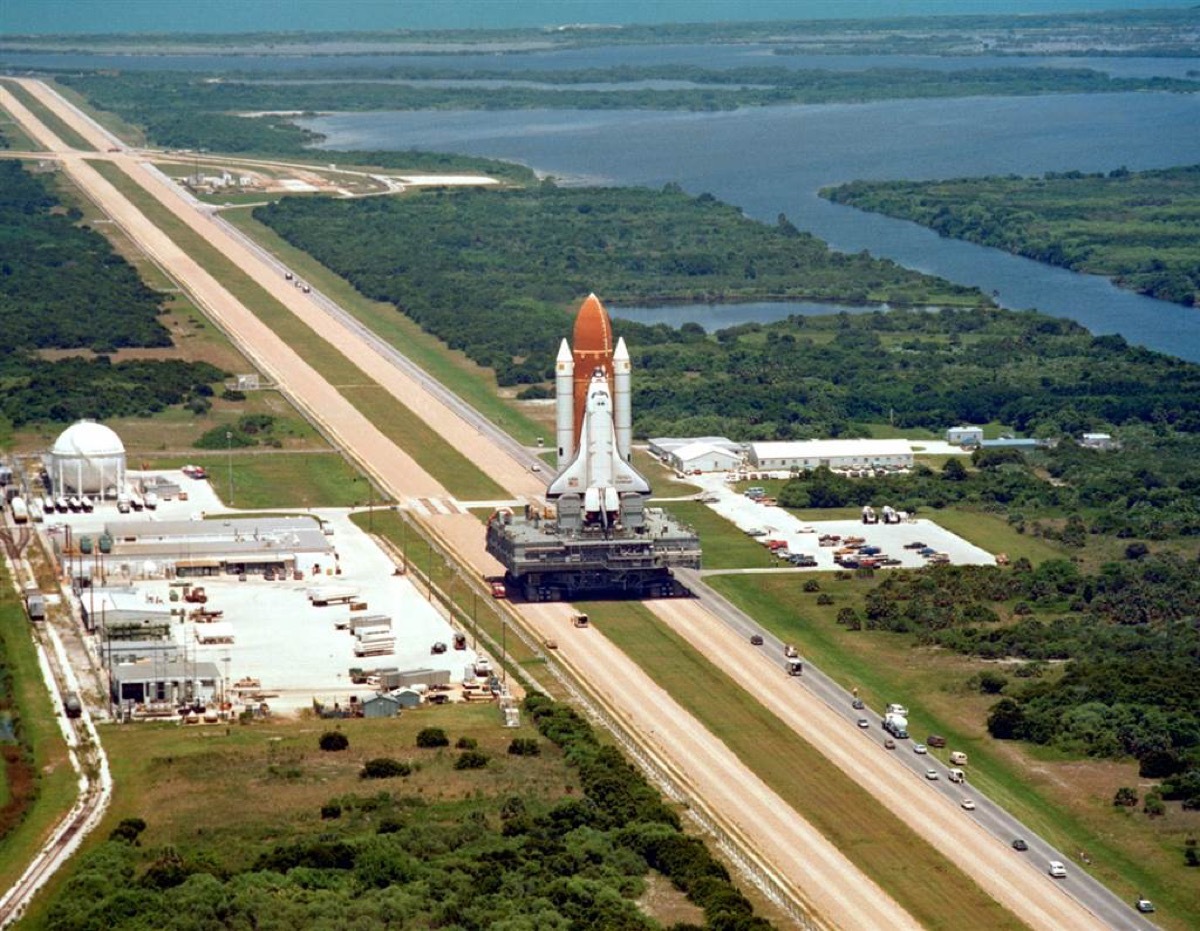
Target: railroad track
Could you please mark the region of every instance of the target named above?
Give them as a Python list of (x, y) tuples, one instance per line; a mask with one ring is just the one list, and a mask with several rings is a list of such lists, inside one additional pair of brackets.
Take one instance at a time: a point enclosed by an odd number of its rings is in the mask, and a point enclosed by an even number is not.
[(112, 780), (99, 737), (85, 708), (80, 718), (68, 718), (63, 707), (66, 693), (79, 690), (60, 641), (49, 620), (32, 627), (40, 667), (56, 709), (72, 765), (78, 775), (79, 793), (74, 805), (59, 821), (46, 841), (20, 877), (0, 898), (0, 928), (7, 928), (21, 918), (33, 897), (75, 851), (103, 816), (112, 794)]

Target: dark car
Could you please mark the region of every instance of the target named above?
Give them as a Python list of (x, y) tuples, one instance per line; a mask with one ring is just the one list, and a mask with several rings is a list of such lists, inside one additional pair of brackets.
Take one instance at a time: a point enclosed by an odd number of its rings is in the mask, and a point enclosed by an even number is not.
[(1019, 851), (1027, 851), (1028, 847), (1027, 842), (1021, 838), (1017, 838), (1012, 841), (1012, 849)]
[(793, 554), (788, 558), (792, 564), (798, 567), (814, 567), (818, 564), (816, 558), (808, 554)]
[(906, 544), (905, 543), (903, 549), (914, 550), (920, 550), (926, 548), (926, 544), (923, 542), (918, 542), (914, 541)]
[(852, 701), (852, 708), (859, 710), (863, 709), (865, 706), (863, 700), (857, 698)]
[(753, 634), (750, 638), (750, 642), (752, 645), (759, 646), (763, 645), (764, 640), (762, 636), (758, 634)]
[(926, 742), (928, 746), (936, 748), (944, 748), (946, 745), (946, 739), (940, 735), (934, 734), (930, 734), (928, 737)]

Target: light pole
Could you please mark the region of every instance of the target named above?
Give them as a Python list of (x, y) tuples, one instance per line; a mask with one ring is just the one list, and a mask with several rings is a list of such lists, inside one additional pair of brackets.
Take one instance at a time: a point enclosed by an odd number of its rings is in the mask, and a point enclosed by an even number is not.
[(228, 506), (233, 507), (233, 484), (232, 461), (232, 432), (227, 430), (225, 434), (227, 442), (228, 487)]

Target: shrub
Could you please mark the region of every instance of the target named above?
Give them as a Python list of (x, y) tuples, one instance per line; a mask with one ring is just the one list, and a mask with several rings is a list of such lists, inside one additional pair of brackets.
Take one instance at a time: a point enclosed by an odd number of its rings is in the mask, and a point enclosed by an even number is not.
[(1151, 818), (1159, 817), (1165, 814), (1166, 809), (1163, 800), (1157, 794), (1148, 794), (1143, 808), (1144, 813)]
[(457, 749), (464, 750), (474, 750), (478, 748), (478, 743), (476, 739), (464, 736), (459, 738), (455, 745)]
[(448, 746), (449, 740), (444, 730), (440, 728), (432, 727), (421, 729), (416, 738), (416, 746), (420, 748), (434, 748)]
[(331, 752), (335, 752), (347, 750), (349, 746), (349, 741), (347, 736), (339, 731), (327, 731), (320, 736), (319, 741), (319, 747), (322, 751)]
[(1138, 803), (1138, 796), (1134, 788), (1128, 787), (1120, 787), (1116, 792), (1113, 801), (1113, 806), (1124, 807), (1136, 807)]
[(322, 806), (320, 812), (320, 816), (322, 820), (335, 820), (341, 817), (342, 812), (342, 808), (340, 804), (336, 802), (330, 802)]
[(245, 393), (236, 389), (225, 389), (221, 395), (221, 399), (226, 401), (235, 402), (245, 401), (246, 397)]
[(366, 762), (359, 775), (363, 779), (378, 779), (410, 776), (412, 769), (411, 765), (406, 762), (388, 758), (375, 758)]
[(1003, 675), (990, 671), (985, 671), (979, 674), (979, 689), (982, 694), (1000, 694), (1008, 684), (1008, 679)]
[(820, 593), (817, 598), (816, 601), (818, 605), (832, 605), (834, 601), (833, 597), (827, 593)]
[(135, 846), (140, 843), (138, 839), (140, 834), (146, 829), (147, 825), (143, 818), (124, 818), (110, 834), (110, 840), (120, 840)]
[(454, 770), (478, 769), (483, 768), (488, 764), (489, 758), (487, 755), (477, 750), (465, 750), (454, 763)]
[(815, 579), (809, 579), (804, 582), (803, 587), (803, 592), (816, 592), (820, 591), (820, 583)]
[(538, 741), (534, 738), (514, 738), (510, 744), (507, 751), (510, 755), (525, 756), (535, 756), (540, 755), (540, 746)]

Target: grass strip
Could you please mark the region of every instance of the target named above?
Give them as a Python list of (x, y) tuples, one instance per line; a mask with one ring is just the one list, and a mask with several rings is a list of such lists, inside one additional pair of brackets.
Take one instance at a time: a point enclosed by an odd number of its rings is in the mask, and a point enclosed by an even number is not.
[(660, 622), (642, 604), (593, 602), (583, 606), (596, 626), (774, 790), (924, 926), (931, 929), (1020, 928), (1022, 924), (981, 889), (974, 880), (917, 835), (733, 680)]
[[(40, 121), (63, 142), (79, 151), (96, 152), (96, 148), (31, 94), (21, 85), (13, 81), (4, 81), (4, 86)], [(41, 147), (35, 144), (35, 148)]]
[[(1102, 882), (1131, 899), (1137, 891), (1154, 899), (1163, 910), (1195, 913), (1190, 889), (1169, 882), (1155, 864), (1137, 856), (1112, 834), (1096, 832), (1062, 805), (1062, 784), (1042, 773), (1032, 773), (999, 747), (979, 725), (979, 716), (987, 712), (965, 695), (947, 694), (949, 682), (965, 680), (977, 663), (939, 651), (917, 651), (908, 635), (877, 631), (851, 632), (836, 624), (837, 611), (848, 605), (859, 607), (868, 587), (860, 580), (837, 582), (824, 573), (818, 579), (823, 590), (835, 597), (832, 605), (816, 605), (817, 593), (803, 591), (804, 580), (785, 575), (721, 576), (706, 580), (712, 587), (784, 641), (793, 643), (808, 660), (847, 688), (856, 687), (869, 708), (881, 709), (891, 702), (901, 702), (909, 707), (909, 729), (914, 741), (923, 741), (930, 732), (947, 737), (947, 749), (929, 751), (945, 761), (951, 748), (969, 752), (969, 782), (1031, 829), (1063, 851), (1087, 850), (1092, 861), (1089, 871)], [(1122, 812), (1105, 813), (1119, 818)], [(1183, 854), (1174, 854), (1179, 864)]]
[(269, 251), (391, 345), (402, 348), (404, 355), (489, 419), (525, 445), (533, 446), (537, 437), (546, 435), (546, 429), (499, 396), (493, 372), (474, 365), (463, 353), (451, 350), (440, 340), (423, 330), (394, 305), (370, 300), (357, 291), (351, 284), (311, 256), (293, 246), (269, 228), (255, 220), (249, 210), (229, 210), (222, 213), (223, 217)]
[(240, 301), (334, 386), (355, 385), (353, 389), (340, 388), (340, 393), (397, 445), (406, 450), (423, 469), (435, 476), (455, 496), (467, 499), (504, 497), (507, 493), (460, 452), (442, 439), (430, 426), (363, 373), (356, 365), (254, 282), (230, 260), (170, 212), (115, 165), (96, 162), (93, 166), (167, 235), (228, 289)]

